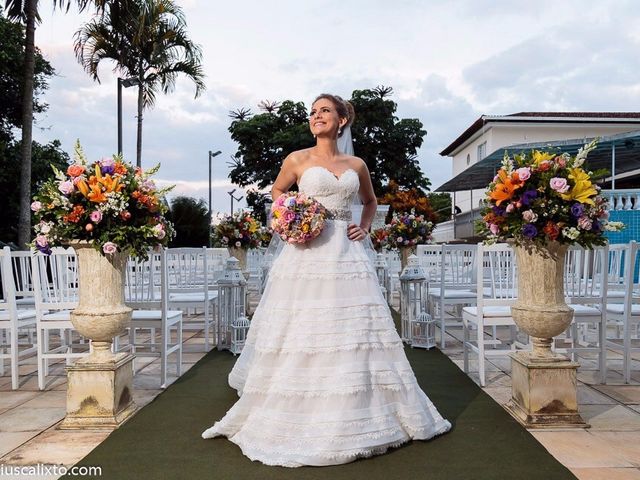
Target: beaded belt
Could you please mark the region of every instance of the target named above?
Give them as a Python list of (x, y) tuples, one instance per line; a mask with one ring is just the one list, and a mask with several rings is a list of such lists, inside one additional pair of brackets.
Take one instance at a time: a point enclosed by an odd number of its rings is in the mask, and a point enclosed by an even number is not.
[(348, 221), (352, 220), (352, 210), (330, 209), (326, 209), (327, 214), (326, 217), (327, 219)]

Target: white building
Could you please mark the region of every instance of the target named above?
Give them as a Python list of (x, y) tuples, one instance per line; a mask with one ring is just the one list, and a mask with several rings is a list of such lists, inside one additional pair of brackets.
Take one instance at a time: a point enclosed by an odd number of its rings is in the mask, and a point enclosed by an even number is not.
[[(452, 157), (452, 178), (492, 153), (510, 146), (520, 144), (608, 136), (632, 131), (640, 130), (640, 112), (521, 112), (503, 116), (484, 115), (479, 118), (439, 154)], [(463, 213), (477, 207), (483, 197), (484, 189), (455, 191), (455, 204)]]

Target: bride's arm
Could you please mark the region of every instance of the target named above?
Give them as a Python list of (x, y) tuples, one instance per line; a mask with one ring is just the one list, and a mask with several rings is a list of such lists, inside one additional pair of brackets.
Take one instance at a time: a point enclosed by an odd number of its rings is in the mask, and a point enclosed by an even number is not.
[(280, 171), (272, 187), (271, 192), (272, 198), (274, 201), (282, 194), (288, 191), (291, 186), (297, 181), (296, 169), (297, 165), (293, 154), (289, 154), (284, 160)]
[(363, 208), (361, 216), (360, 227), (370, 232), (372, 222), (377, 209), (377, 199), (373, 187), (369, 171), (365, 162), (363, 161), (358, 173), (360, 181), (359, 195), (363, 204)]

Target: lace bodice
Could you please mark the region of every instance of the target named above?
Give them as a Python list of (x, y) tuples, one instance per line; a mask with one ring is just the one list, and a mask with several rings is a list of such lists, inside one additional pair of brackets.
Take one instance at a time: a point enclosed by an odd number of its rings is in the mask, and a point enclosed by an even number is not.
[(314, 198), (329, 210), (350, 210), (355, 196), (358, 194), (360, 184), (358, 175), (355, 170), (350, 168), (343, 172), (340, 177), (336, 177), (333, 173), (323, 166), (313, 166), (306, 169), (303, 173), (298, 183), (299, 190)]

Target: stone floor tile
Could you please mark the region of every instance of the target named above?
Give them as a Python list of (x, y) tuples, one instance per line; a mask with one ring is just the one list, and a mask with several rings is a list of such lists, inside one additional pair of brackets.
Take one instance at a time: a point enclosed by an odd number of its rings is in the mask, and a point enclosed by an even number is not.
[(634, 468), (570, 468), (571, 472), (580, 480), (640, 480), (640, 469)]
[(0, 432), (0, 458), (6, 455), (10, 452), (39, 434), (39, 431), (27, 431), (25, 432)]
[(74, 464), (85, 456), (111, 434), (109, 431), (68, 431), (51, 428), (11, 452), (0, 460), (4, 463), (16, 465), (31, 465), (39, 463), (48, 464), (69, 465)]
[(506, 404), (511, 398), (512, 391), (510, 386), (508, 387), (486, 387), (482, 389), (492, 397), (495, 401), (501, 405)]
[(66, 408), (66, 397), (67, 393), (66, 390), (51, 390), (38, 393), (36, 397), (23, 404), (24, 407), (31, 408), (56, 407), (62, 407)]
[(597, 390), (592, 386), (584, 384), (579, 384), (577, 388), (577, 392), (578, 402), (579, 405), (606, 404), (617, 404), (618, 402), (614, 399), (604, 394)]
[[(572, 468), (615, 467), (631, 467), (636, 466), (627, 459), (625, 454), (617, 450), (607, 439), (584, 430), (544, 431), (534, 430), (529, 432), (557, 459), (567, 467)], [(595, 432), (606, 434), (610, 432)]]
[(0, 409), (4, 409), (7, 410), (13, 408), (30, 400), (37, 396), (38, 392), (15, 390), (4, 392), (0, 396)]
[(579, 410), (584, 420), (591, 425), (591, 431), (597, 430), (610, 431), (638, 431), (640, 439), (640, 414), (622, 405), (580, 405)]
[(592, 431), (591, 434), (602, 441), (604, 441), (629, 463), (636, 467), (640, 467), (640, 432), (636, 431), (632, 432), (622, 432), (618, 431), (614, 432), (604, 431)]
[(5, 432), (42, 431), (63, 419), (66, 413), (66, 407), (33, 408), (22, 405), (7, 411), (1, 415), (0, 431)]
[(640, 385), (596, 385), (594, 388), (612, 397), (622, 403), (629, 404), (640, 404)]

